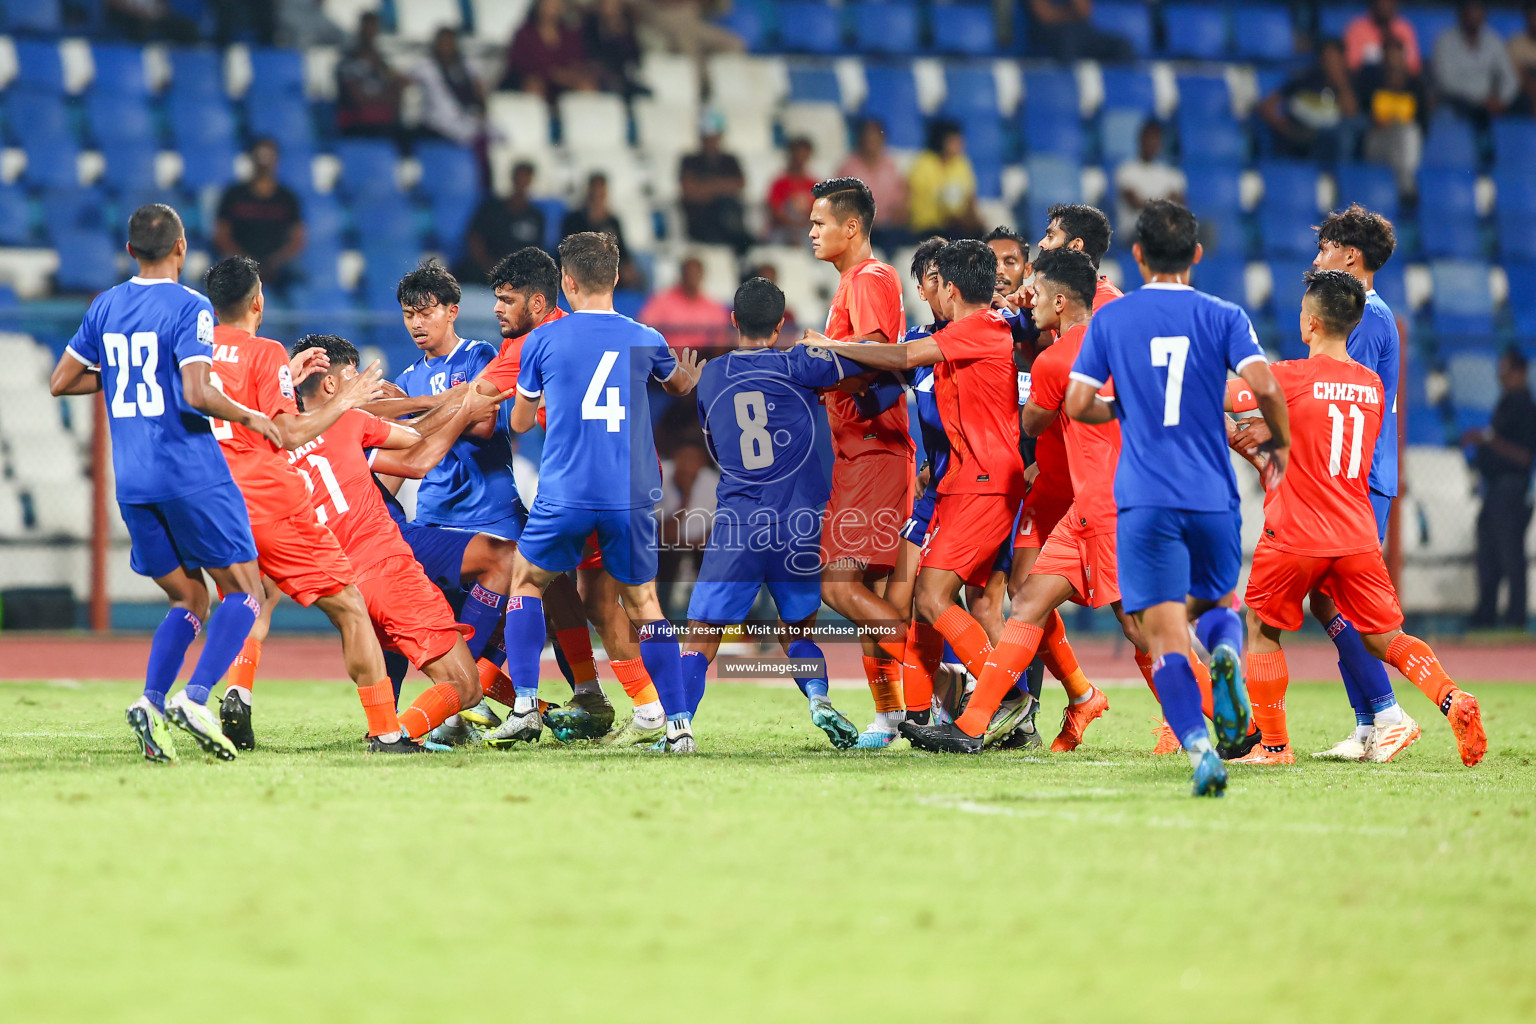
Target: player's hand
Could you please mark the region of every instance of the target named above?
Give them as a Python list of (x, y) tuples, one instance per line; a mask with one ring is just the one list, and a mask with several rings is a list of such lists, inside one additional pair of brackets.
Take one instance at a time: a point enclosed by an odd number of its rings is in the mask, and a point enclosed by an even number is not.
[(796, 344), (826, 346), (833, 344), (832, 340), (828, 338), (823, 334), (814, 330), (808, 328), (804, 332), (800, 339), (799, 338)]
[(243, 422), (244, 426), (266, 438), (275, 446), (282, 448), (282, 436), (277, 426), (269, 418), (253, 411), (249, 411)]
[(672, 352), (678, 363), (678, 371), (695, 385), (699, 379), (703, 367), (707, 361), (700, 358), (695, 350), (673, 348)]
[(370, 403), (383, 396), (383, 390), (381, 386), (383, 370), (379, 360), (375, 360), (356, 376), (343, 382), (338, 389), (337, 398), (351, 408), (357, 408)]
[[(1010, 307), (1017, 310), (1032, 309), (1035, 304), (1035, 295), (1033, 283), (1027, 283), (1006, 296), (1005, 300)], [(1026, 268), (1028, 272), (1027, 279), (1032, 277), (1032, 265)]]
[(324, 372), (329, 369), (330, 363), (329, 358), (324, 348), (315, 345), (294, 355), (290, 360), (289, 366), (293, 383), (296, 387), (312, 374)]
[(1260, 471), (1260, 478), (1266, 492), (1273, 490), (1280, 484), (1284, 477), (1289, 455), (1289, 447), (1275, 447), (1267, 452), (1268, 458), (1266, 463)]
[(1271, 432), (1262, 417), (1255, 416), (1236, 421), (1229, 435), (1229, 442), (1232, 448), (1246, 457), (1251, 457), (1272, 440)]
[(382, 399), (403, 399), (409, 397), (402, 389), (392, 382), (387, 380), (380, 380), (379, 385), (379, 397)]
[(468, 411), (471, 420), (479, 420), (492, 414), (495, 408), (503, 401), (515, 394), (515, 388), (503, 392), (487, 394), (474, 384), (466, 386), (462, 385), (453, 390), (462, 392), (460, 407)]

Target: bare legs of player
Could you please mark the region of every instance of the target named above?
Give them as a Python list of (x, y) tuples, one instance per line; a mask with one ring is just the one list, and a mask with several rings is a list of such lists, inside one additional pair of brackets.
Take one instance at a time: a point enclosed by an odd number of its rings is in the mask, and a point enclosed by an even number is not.
[[(896, 734), (897, 725), (906, 717), (902, 680), (902, 664), (905, 654), (907, 628), (911, 614), (910, 589), (903, 597), (900, 582), (913, 579), (912, 575), (900, 576), (884, 568), (871, 569), (846, 558), (828, 564), (822, 572), (822, 599), (829, 607), (859, 628), (865, 670), (875, 705), (876, 721), (867, 733), (880, 732), (885, 741), (877, 745), (884, 747)], [(898, 589), (894, 595), (889, 588), (894, 582)]]

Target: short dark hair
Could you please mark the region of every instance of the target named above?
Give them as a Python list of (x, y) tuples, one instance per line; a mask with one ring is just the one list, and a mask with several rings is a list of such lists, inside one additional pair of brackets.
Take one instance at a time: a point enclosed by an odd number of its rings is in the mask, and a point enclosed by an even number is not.
[(458, 304), (463, 294), (459, 284), (452, 273), (441, 263), (435, 259), (426, 259), (401, 279), (397, 288), (397, 300), (404, 309), (415, 309), (429, 305), (435, 298), (437, 305), (446, 306)]
[(1186, 207), (1168, 200), (1153, 200), (1144, 207), (1137, 221), (1136, 234), (1146, 266), (1154, 272), (1177, 274), (1189, 269), (1193, 264), (1198, 243), (1198, 221)]
[(507, 285), (517, 292), (542, 294), (549, 305), (553, 306), (559, 298), (560, 284), (560, 268), (549, 254), (537, 246), (527, 246), (501, 258), (489, 273), (488, 280), (493, 291)]
[(940, 236), (933, 236), (919, 243), (913, 254), (910, 266), (912, 276), (919, 281), (925, 276), (929, 267), (934, 261), (941, 250), (949, 244), (949, 240)]
[(1362, 318), (1366, 300), (1364, 285), (1353, 275), (1343, 271), (1329, 270), (1309, 270), (1303, 275), (1307, 285), (1303, 302), (1310, 300), (1313, 310), (1332, 337), (1347, 338)]
[(1010, 241), (1016, 243), (1027, 255), (1029, 246), (1018, 232), (1004, 225), (1000, 225), (993, 228), (982, 237), (983, 243), (990, 243), (994, 241)]
[[(1500, 358), (1508, 362), (1513, 369), (1522, 372), (1527, 371), (1527, 359), (1516, 345), (1510, 343), (1500, 354)], [(1532, 2), (1527, 4), (1527, 11), (1536, 7), (1536, 0), (1532, 0)]]
[(937, 118), (930, 122), (927, 129), (925, 139), (925, 148), (937, 153), (942, 152), (944, 143), (950, 136), (957, 135), (963, 136), (963, 132), (959, 123), (953, 120), (945, 118)]
[(876, 205), (869, 187), (861, 180), (855, 177), (837, 177), (818, 182), (812, 188), (813, 199), (827, 199), (832, 212), (841, 222), (854, 217), (859, 221), (861, 230), (866, 236), (872, 229), (876, 215)]
[(1396, 244), (1395, 233), (1392, 223), (1387, 218), (1355, 202), (1345, 209), (1331, 214), (1317, 228), (1320, 243), (1327, 242), (1359, 249), (1365, 262), (1366, 270), (1373, 273), (1381, 268), (1394, 253)]
[(314, 393), (319, 387), (321, 379), (331, 373), (336, 373), (345, 365), (360, 365), (360, 357), (357, 349), (352, 343), (336, 335), (322, 334), (309, 334), (301, 338), (291, 346), (290, 355), (296, 355), (310, 348), (318, 347), (324, 350), (330, 362), (330, 369), (325, 373), (312, 374), (300, 382), (297, 390), (301, 398)]
[(1074, 239), (1082, 239), (1083, 251), (1090, 257), (1095, 268), (1099, 267), (1101, 259), (1110, 247), (1112, 229), (1107, 216), (1098, 208), (1084, 204), (1056, 204), (1049, 207), (1047, 212), (1048, 222), (1059, 221), (1069, 243)]
[(177, 241), (183, 237), (184, 231), (181, 219), (173, 208), (163, 203), (150, 203), (137, 208), (130, 217), (128, 227), (128, 244), (132, 255), (138, 260), (148, 262), (158, 261), (170, 255)]
[(610, 234), (589, 231), (576, 233), (565, 238), (558, 246), (562, 270), (573, 278), (581, 288), (599, 293), (613, 291), (617, 277), (620, 255), (616, 239)]
[(963, 239), (946, 244), (938, 253), (935, 259), (941, 279), (956, 286), (963, 301), (969, 304), (989, 303), (995, 290), (997, 267), (997, 255), (988, 245), (976, 239)]
[(260, 284), (259, 264), (251, 257), (244, 255), (234, 255), (226, 258), (212, 265), (204, 275), (204, 289), (220, 319), (228, 319), (227, 314), (237, 315), (242, 313), (254, 297)]
[(762, 277), (752, 277), (738, 287), (734, 297), (733, 310), (737, 327), (742, 337), (756, 340), (770, 337), (783, 319), (785, 308), (785, 296), (778, 286)]
[(1097, 288), (1097, 269), (1087, 252), (1061, 247), (1041, 252), (1034, 261), (1034, 268), (1037, 281), (1042, 278), (1058, 285), (1088, 310), (1092, 310)]

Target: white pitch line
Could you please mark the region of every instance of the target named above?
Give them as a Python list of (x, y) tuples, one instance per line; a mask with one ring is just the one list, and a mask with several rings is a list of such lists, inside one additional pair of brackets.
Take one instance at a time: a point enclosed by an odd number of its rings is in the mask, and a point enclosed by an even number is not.
[[(1073, 823), (1120, 826), (1264, 832), (1283, 831), (1305, 834), (1343, 834), (1378, 837), (1402, 837), (1409, 833), (1405, 827), (1347, 826), (1299, 822), (1278, 824), (1220, 819), (1193, 819), (1181, 817), (1138, 817), (1124, 813), (1079, 812), (1051, 806), (1017, 808), (985, 803), (961, 797), (941, 795), (917, 799), (920, 804), (972, 814), (1027, 819), (1054, 819)], [(1056, 791), (1068, 797), (1075, 793), (1099, 795), (1118, 791), (1085, 789)]]

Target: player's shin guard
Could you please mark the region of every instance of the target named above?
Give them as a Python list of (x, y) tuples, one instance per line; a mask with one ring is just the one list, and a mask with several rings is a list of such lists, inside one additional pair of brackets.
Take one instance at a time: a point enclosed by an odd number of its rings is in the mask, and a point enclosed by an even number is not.
[(448, 718), (461, 710), (461, 703), (458, 693), (452, 685), (447, 683), (438, 683), (422, 693), (398, 719), (399, 726), (410, 738), (419, 739), (425, 736)]
[(973, 676), (979, 679), (993, 650), (984, 627), (960, 605), (951, 605), (940, 614), (933, 625), (959, 656)]
[(934, 689), (934, 676), (942, 659), (944, 646), (943, 636), (933, 626), (914, 619), (909, 626), (902, 669), (902, 680), (906, 710), (913, 712), (925, 712), (931, 707)]
[(875, 710), (879, 715), (904, 711), (900, 663), (886, 657), (864, 655), (862, 661), (874, 703)]
[(637, 625), (641, 659), (654, 684), (669, 721), (686, 721), (690, 716), (682, 673), (681, 652), (671, 623), (664, 618)]
[(510, 680), (497, 664), (484, 657), (477, 662), (477, 669), (483, 694), (489, 698), (510, 707), (515, 703), (516, 694)]
[(459, 621), (474, 631), (466, 642), (472, 657), (477, 659), (481, 656), (502, 620), (507, 599), (506, 595), (491, 591), (477, 582), (470, 589), (464, 599)]
[(187, 697), (200, 704), (206, 704), (213, 686), (223, 677), (241, 650), (261, 611), (260, 600), (252, 594), (232, 593), (225, 596), (209, 621), (204, 646), (186, 688)]
[(705, 691), (709, 661), (701, 651), (686, 651), (681, 656), (681, 668), (687, 709), (691, 719), (696, 713)]
[(1338, 650), (1340, 671), (1359, 726), (1373, 726), (1375, 713), (1391, 707), (1397, 702), (1384, 664), (1368, 652), (1357, 629), (1340, 614), (1327, 624), (1326, 629)]
[(786, 652), (788, 657), (793, 659), (816, 660), (822, 662), (819, 674), (810, 676), (796, 677), (795, 681), (802, 693), (810, 700), (828, 697), (829, 689), (824, 653), (818, 645), (808, 638), (799, 638), (790, 643)]
[(407, 657), (395, 651), (384, 650), (383, 654), (386, 671), (393, 690), (394, 707), (398, 710), (404, 680), (410, 669), (410, 663)]
[(522, 714), (535, 705), (539, 682), (539, 665), (546, 634), (542, 598), (527, 596), (509, 596), (504, 625), (505, 645), (508, 653), (507, 672), (515, 688), (517, 703), (523, 706), (514, 705), (514, 710)]
[(639, 706), (661, 702), (655, 686), (641, 658), (622, 660), (614, 660), (609, 663), (626, 694), (634, 705)]
[(1010, 618), (1005, 622), (1000, 644), (985, 664), (964, 713), (956, 722), (959, 729), (972, 736), (983, 736), (1002, 699), (1013, 687), (1035, 656), (1043, 635), (1040, 627)]
[(1139, 649), (1134, 649), (1134, 660), (1155, 699), (1159, 697), (1153, 673), (1153, 663), (1150, 654)]
[(1285, 695), (1288, 684), (1288, 670), (1283, 650), (1267, 653), (1248, 653), (1246, 657), (1246, 678), (1254, 719), (1261, 732), (1261, 741), (1264, 746), (1274, 748), (1286, 746), (1289, 742), (1285, 709)]
[(1444, 713), (1449, 709), (1451, 696), (1457, 686), (1444, 670), (1433, 651), (1423, 640), (1404, 633), (1393, 639), (1389, 645), (1386, 660), (1396, 668)]
[(1195, 749), (1195, 745), (1202, 740), (1209, 744), (1209, 734), (1200, 707), (1200, 694), (1190, 663), (1184, 655), (1170, 653), (1154, 662), (1153, 673), (1154, 685), (1167, 721), (1185, 750)]
[(1209, 668), (1196, 657), (1192, 657), (1190, 666), (1195, 678), (1196, 684), (1199, 690), (1202, 712), (1207, 719), (1214, 719), (1214, 696), (1212, 680)]
[(1091, 686), (1081, 668), (1065, 632), (1064, 622), (1058, 610), (1053, 609), (1046, 624), (1039, 653), (1044, 662), (1044, 666), (1062, 685), (1070, 699), (1074, 701), (1087, 696), (1091, 690)]
[(147, 667), (144, 694), (159, 711), (164, 712), (166, 695), (181, 669), (187, 650), (202, 629), (202, 623), (193, 613), (184, 609), (172, 608), (157, 628), (153, 636)]

